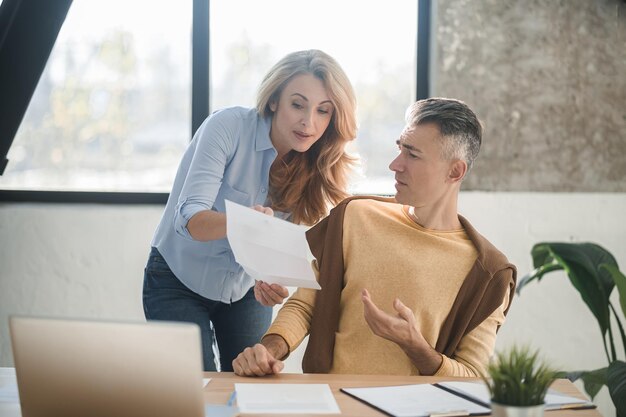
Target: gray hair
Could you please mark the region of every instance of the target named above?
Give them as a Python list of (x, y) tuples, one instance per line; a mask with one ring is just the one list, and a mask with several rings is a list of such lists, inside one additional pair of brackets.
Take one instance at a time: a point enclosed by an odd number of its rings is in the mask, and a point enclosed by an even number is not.
[(473, 111), (463, 101), (446, 98), (428, 98), (416, 102), (407, 109), (406, 116), (406, 123), (413, 127), (423, 124), (432, 123), (438, 126), (442, 137), (442, 158), (446, 160), (457, 159), (464, 160), (467, 164), (469, 172), (479, 152), (482, 140), (482, 124)]

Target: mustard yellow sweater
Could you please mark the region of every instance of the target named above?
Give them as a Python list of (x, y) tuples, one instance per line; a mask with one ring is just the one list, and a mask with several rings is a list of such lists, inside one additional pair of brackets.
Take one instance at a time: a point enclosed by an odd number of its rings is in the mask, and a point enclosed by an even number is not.
[[(446, 231), (427, 230), (411, 220), (403, 206), (397, 204), (367, 200), (355, 200), (348, 206), (344, 221), (343, 250), (345, 271), (344, 276), (344, 288), (341, 294), (339, 327), (335, 343), (332, 373), (414, 375), (420, 373), (399, 346), (372, 333), (364, 318), (360, 290), (367, 288), (378, 307), (390, 314), (397, 315), (392, 305), (396, 296), (414, 312), (418, 328), (431, 346), (435, 345), (442, 325), (454, 301), (461, 284), (475, 261), (477, 252), (464, 230)], [(485, 368), (494, 349), (497, 329), (504, 321), (504, 311), (508, 305), (509, 295), (507, 291), (500, 307), (486, 320), (463, 338), (453, 357), (445, 357), (436, 375), (455, 376), (478, 376)], [(315, 290), (299, 289), (284, 305), (267, 333), (283, 336), (292, 352), (308, 334), (316, 294)]]

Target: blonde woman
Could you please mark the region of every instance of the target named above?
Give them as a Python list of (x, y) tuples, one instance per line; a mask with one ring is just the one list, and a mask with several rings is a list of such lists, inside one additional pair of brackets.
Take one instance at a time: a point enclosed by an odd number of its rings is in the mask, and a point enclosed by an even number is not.
[[(215, 112), (200, 126), (182, 159), (164, 213), (153, 238), (151, 251), (144, 274), (143, 303), (146, 318), (150, 320), (171, 320), (197, 323), (201, 329), (205, 370), (232, 371), (232, 360), (246, 347), (256, 344), (271, 323), (271, 306), (282, 302), (288, 294), (285, 287), (254, 281), (235, 261), (226, 237), (225, 199), (298, 223), (312, 225), (326, 215), (329, 205), (334, 205), (346, 197), (347, 175), (354, 161), (345, 151), (346, 144), (356, 137), (355, 97), (353, 89), (345, 73), (333, 58), (318, 49), (291, 53), (278, 62), (263, 79), (259, 90), (256, 108), (231, 107)], [(214, 354), (214, 345), (218, 347), (219, 355)]]

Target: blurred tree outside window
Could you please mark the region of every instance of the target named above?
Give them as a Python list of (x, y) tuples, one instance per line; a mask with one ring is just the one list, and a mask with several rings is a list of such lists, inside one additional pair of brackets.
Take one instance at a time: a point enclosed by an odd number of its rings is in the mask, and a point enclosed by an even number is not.
[(191, 82), (191, 37), (192, 3), (164, 1), (74, 0), (8, 155), (9, 163), (4, 175), (0, 179), (0, 187), (7, 189), (79, 191), (143, 191), (166, 192), (170, 190), (178, 162), (189, 141)]

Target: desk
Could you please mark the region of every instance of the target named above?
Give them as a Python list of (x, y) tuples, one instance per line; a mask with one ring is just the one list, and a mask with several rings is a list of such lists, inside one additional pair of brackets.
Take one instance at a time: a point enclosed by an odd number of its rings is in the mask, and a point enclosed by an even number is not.
[[(205, 377), (212, 379), (205, 388), (205, 401), (209, 403), (218, 403), (225, 404), (234, 388), (234, 383), (328, 383), (342, 412), (341, 416), (365, 417), (386, 415), (349, 396), (338, 390), (343, 387), (356, 387), (432, 383), (446, 380), (450, 381), (455, 379), (464, 380), (468, 379), (441, 377), (416, 377), (361, 375), (297, 374), (282, 374), (259, 378), (239, 377), (231, 373), (206, 372)], [(546, 412), (543, 417), (602, 417), (596, 409), (585, 409), (583, 410), (563, 410)], [(585, 398), (583, 394), (568, 380), (557, 380), (552, 387), (557, 390), (568, 395)], [(260, 417), (267, 415), (255, 414), (246, 414), (250, 416)], [(301, 413), (296, 416), (306, 416)]]
[[(343, 416), (367, 417), (372, 416), (383, 416), (385, 415), (338, 390), (343, 387), (380, 386), (425, 383), (432, 383), (444, 380), (452, 380), (456, 378), (383, 376), (308, 374), (281, 374), (273, 376), (258, 378), (237, 377), (232, 373), (225, 373), (207, 372), (204, 376), (211, 379), (204, 389), (204, 398), (206, 403), (221, 404), (226, 404), (234, 388), (234, 383), (328, 383), (335, 397)], [(596, 409), (586, 409), (584, 410), (570, 410), (550, 411), (545, 413), (545, 417), (602, 417)], [(583, 394), (570, 382), (566, 380), (557, 380), (552, 387), (566, 394), (583, 398)], [(0, 417), (17, 417), (21, 415), (18, 403), (0, 402)], [(11, 368), (0, 368), (0, 382), (15, 384), (15, 374)], [(250, 416), (261, 417), (258, 413)]]

